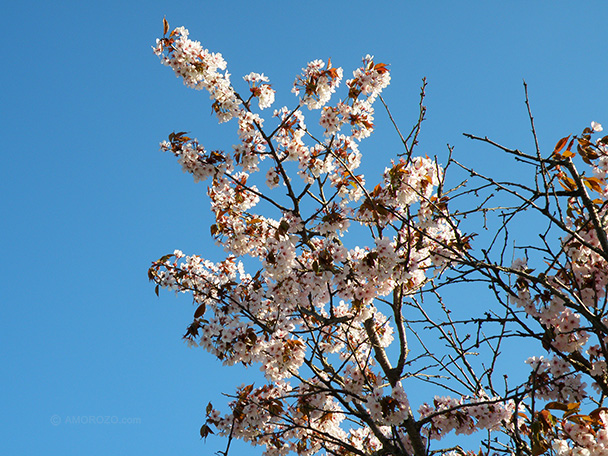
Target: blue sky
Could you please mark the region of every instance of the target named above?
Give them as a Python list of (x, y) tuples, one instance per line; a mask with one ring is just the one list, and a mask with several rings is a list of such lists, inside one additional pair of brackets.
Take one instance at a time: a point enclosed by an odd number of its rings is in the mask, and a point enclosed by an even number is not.
[[(197, 435), (208, 400), (221, 403), (221, 391), (229, 391), (258, 371), (222, 367), (203, 351), (188, 349), (180, 338), (194, 311), (188, 298), (164, 293), (157, 299), (145, 273), (151, 261), (176, 249), (220, 259), (210, 239), (205, 185), (193, 183), (169, 155), (159, 152), (158, 143), (174, 130), (190, 131), (209, 148), (228, 148), (235, 142), (233, 125), (217, 126), (205, 94), (186, 89), (151, 51), (165, 15), (172, 27), (183, 25), (208, 49), (224, 54), (234, 81), (252, 71), (266, 73), (277, 90), (279, 103), (295, 103), (289, 91), (295, 76), (309, 60), (329, 57), (349, 75), (367, 52), (391, 67), (392, 83), (384, 95), (399, 123), (409, 128), (416, 118), (420, 79), (428, 77), (427, 117), (418, 151), (441, 156), (450, 142), (459, 160), (492, 169), (497, 153), (463, 138), (463, 131), (490, 136), (507, 145), (524, 149), (533, 146), (523, 99), (522, 78), (527, 80), (541, 146), (550, 149), (560, 137), (578, 132), (593, 120), (608, 126), (608, 61), (606, 57), (608, 3), (600, 1), (429, 1), (379, 2), (359, 1), (157, 1), (27, 1), (3, 2), (4, 70), (0, 73), (3, 145), (0, 172), (3, 258), (0, 268), (2, 366), (0, 405), (0, 453), (18, 455), (213, 454), (223, 443), (212, 438), (205, 445)], [(399, 150), (395, 136), (378, 109), (376, 136), (361, 144), (370, 180)], [(237, 446), (234, 455), (251, 453)]]

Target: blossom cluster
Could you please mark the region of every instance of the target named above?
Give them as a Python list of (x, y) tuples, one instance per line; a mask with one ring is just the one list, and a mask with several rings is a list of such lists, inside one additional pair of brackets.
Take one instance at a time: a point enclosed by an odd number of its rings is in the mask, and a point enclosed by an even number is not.
[(587, 423), (583, 422), (575, 423), (568, 421), (563, 424), (563, 433), (562, 438), (558, 438), (553, 441), (551, 446), (557, 456), (601, 456), (608, 455), (608, 416), (604, 410), (600, 410), (594, 418), (589, 419)]
[(353, 79), (347, 80), (346, 85), (350, 88), (347, 99), (338, 103), (334, 106), (324, 106), (319, 123), (324, 128), (326, 137), (339, 133), (344, 124), (350, 124), (352, 137), (359, 140), (370, 136), (373, 131), (374, 110), (373, 103), (380, 94), (390, 83), (390, 73), (384, 63), (374, 64), (373, 56), (367, 55), (363, 60), (363, 66), (353, 72)]
[[(553, 442), (541, 444), (536, 453), (551, 449), (556, 455), (583, 455), (608, 454), (605, 446), (607, 439), (604, 412), (587, 415), (574, 414), (580, 405), (592, 397), (592, 390), (604, 397), (608, 391), (608, 373), (606, 362), (606, 345), (608, 341), (608, 314), (606, 309), (608, 282), (608, 254), (606, 239), (608, 224), (606, 208), (607, 186), (608, 136), (592, 141), (592, 134), (602, 132), (602, 125), (591, 121), (591, 126), (584, 129), (582, 135), (564, 138), (558, 142), (552, 155), (554, 179), (563, 189), (566, 201), (563, 222), (559, 224), (562, 234), (557, 254), (547, 245), (544, 250), (549, 258), (544, 258), (548, 267), (536, 274), (528, 264), (528, 259), (516, 259), (509, 269), (516, 278), (513, 302), (524, 311), (526, 317), (537, 322), (542, 329), (538, 337), (545, 349), (554, 354), (552, 357), (531, 357), (527, 361), (531, 369), (528, 386), (537, 400), (549, 401), (547, 407), (567, 411), (559, 424), (546, 410), (541, 413), (543, 423), (540, 428), (531, 427), (552, 435)], [(577, 156), (594, 171), (591, 178), (577, 171)], [(535, 435), (537, 443), (545, 440)], [(555, 424), (557, 430), (548, 431)]]
[(570, 403), (579, 402), (587, 396), (586, 385), (582, 380), (582, 375), (572, 371), (571, 365), (565, 360), (555, 356), (549, 359), (542, 357), (529, 357), (525, 362), (530, 365), (532, 369), (530, 383), (534, 385), (536, 397), (540, 399)]
[(225, 122), (238, 115), (242, 108), (242, 102), (236, 95), (231, 85), (229, 73), (223, 72), (226, 68), (226, 62), (220, 53), (212, 53), (202, 47), (201, 42), (189, 40), (189, 31), (182, 26), (172, 31), (170, 35), (157, 40), (154, 52), (160, 56), (163, 64), (172, 68), (177, 76), (182, 78), (185, 85), (199, 90), (204, 89), (208, 90), (213, 101), (212, 105), (221, 123)]
[[(295, 81), (293, 91), (300, 99), (295, 108), (280, 107), (267, 119), (259, 112), (274, 105), (275, 94), (266, 75), (252, 72), (242, 78), (250, 93), (243, 95), (232, 84), (223, 56), (206, 50), (181, 27), (167, 33), (160, 39), (153, 50), (190, 88), (207, 90), (219, 122), (233, 121), (238, 139), (230, 152), (207, 150), (184, 132), (172, 133), (160, 148), (175, 155), (183, 170), (193, 175), (195, 181), (206, 181), (214, 219), (211, 234), (227, 255), (217, 263), (178, 250), (155, 261), (148, 274), (158, 287), (191, 294), (197, 308), (184, 337), (191, 346), (199, 346), (227, 364), (259, 365), (267, 383), (262, 386), (245, 385), (237, 390), (226, 414), (208, 407), (204, 435), (214, 426), (220, 433), (265, 447), (266, 455), (329, 453), (343, 455), (377, 451), (385, 454), (412, 453), (449, 433), (468, 434), (481, 430), (512, 432), (520, 411), (514, 400), (475, 390), (474, 396), (435, 397), (431, 405), (424, 403), (414, 415), (410, 407), (404, 371), (407, 354), (403, 306), (456, 260), (466, 256), (470, 245), (447, 209), (448, 197), (441, 193), (445, 174), (438, 162), (425, 156), (410, 156), (391, 162), (374, 187), (368, 188), (365, 176), (358, 171), (363, 159), (358, 145), (374, 130), (374, 103), (391, 81), (389, 68), (368, 55), (345, 83), (346, 96), (332, 104), (343, 77), (343, 69), (318, 59), (307, 64)], [(566, 358), (576, 355), (590, 376), (606, 383), (605, 339), (591, 346), (591, 331), (585, 325), (585, 308), (599, 309), (606, 298), (608, 268), (596, 231), (572, 206), (571, 234), (560, 244), (571, 270), (546, 273), (542, 283), (532, 282), (526, 260), (517, 260), (509, 270), (518, 277), (514, 298), (527, 317), (537, 321), (546, 333), (543, 342), (562, 357), (530, 359), (532, 393), (536, 399), (572, 402), (588, 397), (581, 375)], [(303, 105), (318, 112), (324, 136), (318, 140), (307, 128)], [(588, 429), (568, 429), (579, 448)], [(342, 239), (348, 231), (364, 234), (354, 246)], [(561, 455), (576, 450), (560, 439), (555, 450)], [(388, 359), (394, 351), (400, 352), (395, 368)], [(604, 220), (607, 209), (599, 204), (599, 216)], [(578, 308), (566, 302), (573, 294)]]
[(330, 100), (331, 96), (339, 85), (343, 76), (343, 69), (332, 67), (330, 59), (327, 64), (322, 60), (315, 60), (308, 63), (307, 67), (302, 69), (303, 73), (295, 80), (292, 92), (297, 95), (302, 94), (301, 103), (305, 105), (311, 110), (318, 109), (324, 106)]
[(258, 98), (258, 105), (261, 110), (269, 107), (274, 103), (275, 95), (275, 91), (272, 89), (268, 78), (262, 74), (254, 73), (253, 72), (243, 77), (244, 80), (250, 83), (250, 89), (252, 96)]
[(422, 418), (429, 418), (431, 425), (426, 430), (429, 438), (438, 440), (444, 437), (449, 432), (468, 435), (481, 429), (496, 430), (506, 427), (510, 429), (517, 408), (512, 400), (506, 401), (499, 397), (490, 398), (483, 392), (476, 398), (466, 397), (457, 398), (435, 396), (432, 406), (425, 402), (418, 410)]
[[(373, 102), (390, 81), (388, 69), (368, 56), (349, 82), (346, 101), (326, 106), (342, 79), (342, 70), (320, 60), (309, 63), (294, 83), (294, 92), (301, 96), (300, 104), (316, 110), (324, 106), (320, 123), (325, 126), (327, 140), (308, 145), (303, 142), (307, 129), (302, 111), (280, 108), (273, 115), (279, 123), (271, 135), (264, 135), (264, 118), (250, 110), (249, 99), (240, 96), (231, 84), (224, 60), (188, 38), (188, 31), (180, 27), (158, 41), (154, 51), (189, 87), (208, 90), (220, 122), (237, 119), (239, 142), (230, 154), (220, 151), (209, 151), (185, 133), (173, 133), (160, 149), (174, 153), (185, 172), (193, 174), (195, 181), (212, 179), (208, 191), (215, 220), (211, 232), (229, 256), (217, 263), (177, 251), (154, 262), (150, 277), (162, 288), (191, 293), (198, 308), (185, 336), (190, 345), (204, 348), (227, 364), (258, 364), (269, 382), (266, 386), (238, 394), (226, 416), (210, 411), (209, 423), (222, 431), (267, 447), (267, 454), (283, 454), (291, 449), (301, 454), (314, 454), (330, 438), (358, 447), (365, 445), (381, 446), (382, 434), (377, 435), (364, 426), (346, 431), (340, 427), (347, 410), (325, 391), (333, 382), (350, 395), (346, 402), (371, 418), (389, 435), (391, 426), (401, 426), (411, 413), (406, 394), (400, 383), (386, 393), (383, 375), (373, 360), (372, 336), (378, 349), (392, 345), (394, 328), (373, 301), (403, 285), (405, 293), (413, 293), (425, 283), (429, 271), (441, 267), (437, 254), (455, 239), (442, 217), (434, 217), (430, 202), (441, 178), (441, 167), (427, 158), (416, 158), (409, 162), (401, 161), (386, 171), (383, 184), (371, 193), (365, 189), (365, 177), (355, 172), (362, 162), (357, 142), (372, 133)], [(276, 206), (278, 214), (274, 219), (252, 212), (262, 200), (275, 201), (252, 182), (264, 159), (271, 159), (264, 176), (268, 189), (282, 189), (293, 207)], [(346, 248), (338, 239), (354, 224), (388, 227), (397, 221), (402, 227), (373, 238), (371, 247)], [(275, 98), (267, 76), (252, 72), (243, 78), (261, 110), (270, 106)], [(296, 386), (290, 385), (305, 365), (318, 357), (335, 356), (342, 360), (333, 377), (314, 368), (310, 377)], [(247, 274), (240, 257), (246, 255), (256, 258), (262, 267), (255, 275)], [(302, 195), (309, 195), (321, 207), (304, 216)], [(287, 162), (297, 162), (300, 184), (287, 173)], [(408, 215), (408, 205), (420, 205), (420, 220)], [(349, 136), (338, 131), (343, 122), (352, 126)], [(319, 183), (321, 190), (316, 196), (309, 191), (312, 183)], [(300, 423), (300, 430), (287, 430), (286, 422)], [(331, 113), (340, 113), (332, 127)], [(288, 405), (287, 397), (299, 398)]]

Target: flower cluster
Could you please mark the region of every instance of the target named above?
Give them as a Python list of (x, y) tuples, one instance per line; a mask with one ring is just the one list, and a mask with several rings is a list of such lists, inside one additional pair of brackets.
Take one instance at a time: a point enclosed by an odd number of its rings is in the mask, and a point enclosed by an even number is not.
[(551, 446), (557, 456), (602, 456), (608, 454), (608, 416), (604, 410), (600, 410), (585, 423), (584, 420), (578, 423), (566, 422), (563, 425), (563, 438), (554, 439)]
[[(606, 363), (606, 344), (608, 340), (608, 315), (606, 309), (608, 282), (608, 254), (607, 243), (608, 222), (606, 208), (608, 137), (592, 140), (592, 135), (602, 131), (602, 126), (594, 121), (578, 136), (561, 138), (551, 156), (553, 179), (561, 187), (554, 191), (565, 199), (564, 217), (557, 224), (562, 232), (558, 251), (545, 244), (544, 249), (547, 267), (537, 274), (528, 264), (528, 259), (516, 259), (509, 270), (516, 279), (513, 300), (523, 311), (528, 319), (534, 320), (542, 328), (535, 335), (552, 357), (530, 357), (527, 362), (531, 368), (527, 386), (536, 400), (549, 401), (542, 412), (535, 412), (528, 433), (535, 444), (535, 455), (550, 450), (559, 455), (607, 454), (605, 420), (603, 408), (584, 416), (579, 410), (580, 405), (591, 398), (592, 390), (604, 397), (608, 391), (608, 377)], [(594, 171), (593, 177), (577, 171), (577, 156)], [(564, 410), (564, 418), (560, 421), (550, 413), (552, 409)], [(590, 383), (590, 390), (584, 380)]]
[(232, 170), (232, 160), (220, 152), (214, 151), (208, 153), (203, 146), (199, 144), (197, 140), (187, 137), (185, 132), (169, 134), (169, 141), (163, 141), (160, 145), (161, 150), (166, 152), (170, 150), (178, 159), (178, 163), (182, 166), (182, 170), (193, 175), (195, 182), (204, 181), (217, 174), (219, 175)]
[(400, 383), (392, 389), (391, 395), (384, 395), (383, 389), (379, 388), (374, 389), (369, 397), (367, 405), (371, 416), (376, 422), (384, 426), (399, 425), (404, 422), (410, 413), (410, 406), (405, 391)]
[(371, 104), (381, 92), (385, 88), (390, 84), (390, 73), (386, 64), (374, 62), (374, 57), (368, 54), (363, 60), (363, 66), (353, 72), (353, 79), (348, 80), (346, 84), (349, 88), (349, 98), (353, 100), (358, 100), (362, 95), (366, 102)]
[[(387, 295), (402, 284), (412, 293), (424, 284), (428, 271), (440, 266), (432, 260), (441, 242), (445, 248), (453, 236), (430, 211), (418, 220), (406, 217), (408, 204), (428, 205), (441, 176), (440, 166), (423, 157), (397, 164), (385, 173), (383, 190), (368, 193), (363, 175), (355, 173), (362, 161), (357, 142), (372, 133), (373, 102), (390, 81), (387, 67), (367, 58), (348, 83), (348, 101), (325, 107), (320, 121), (327, 124), (327, 140), (306, 146), (304, 139), (307, 130), (303, 114), (299, 110), (277, 109), (273, 117), (279, 122), (272, 134), (264, 134), (264, 118), (249, 109), (250, 104), (233, 89), (221, 58), (188, 39), (188, 31), (180, 27), (158, 42), (155, 51), (189, 87), (208, 89), (221, 122), (236, 118), (239, 141), (230, 155), (216, 150), (210, 153), (183, 132), (173, 134), (160, 147), (175, 154), (183, 168), (198, 180), (212, 179), (208, 190), (215, 221), (210, 231), (230, 256), (218, 263), (176, 252), (154, 263), (149, 276), (162, 288), (191, 293), (198, 308), (185, 336), (190, 345), (202, 347), (226, 363), (259, 364), (269, 383), (260, 389), (241, 389), (225, 418), (215, 411), (208, 414), (208, 425), (267, 448), (267, 454), (283, 454), (291, 449), (301, 454), (313, 454), (332, 439), (358, 447), (362, 445), (380, 446), (382, 437), (363, 426), (345, 431), (340, 426), (350, 406), (360, 410), (390, 435), (390, 426), (401, 426), (411, 413), (403, 386), (396, 383), (387, 394), (383, 373), (373, 361), (373, 352), (391, 346), (395, 334), (389, 318), (374, 305), (375, 298)], [(296, 81), (293, 92), (301, 95), (301, 104), (315, 110), (326, 105), (342, 80), (342, 70), (320, 61), (312, 61)], [(407, 220), (405, 226), (372, 239), (372, 247), (347, 249), (338, 239), (355, 223), (387, 227), (392, 221)], [(244, 79), (261, 110), (271, 105), (275, 96), (265, 75), (250, 72)], [(264, 173), (268, 189), (282, 188), (293, 206), (285, 207), (252, 183), (264, 159), (271, 160)], [(275, 219), (252, 212), (263, 199), (274, 204), (279, 213)], [(237, 258), (246, 255), (257, 258), (262, 269), (250, 276)], [(325, 392), (331, 383), (350, 393), (341, 404)], [(304, 216), (302, 196), (308, 195), (321, 206)], [(332, 355), (341, 359), (339, 370), (331, 374), (323, 360)], [(301, 183), (297, 183), (287, 173), (287, 162), (297, 162)], [(299, 371), (320, 361), (305, 381)], [(349, 136), (338, 132), (343, 122), (352, 126)], [(286, 429), (285, 422), (300, 423), (300, 431)], [(310, 189), (314, 182), (321, 187), (315, 196)], [(297, 377), (301, 383), (296, 387), (289, 383)], [(338, 113), (339, 120), (332, 120), (329, 113)], [(287, 397), (298, 398), (289, 404)]]
[[(212, 53), (190, 38), (183, 26), (165, 34), (153, 50), (189, 87), (208, 90), (219, 122), (233, 121), (238, 139), (229, 152), (207, 150), (184, 132), (173, 133), (161, 144), (197, 182), (206, 180), (214, 219), (210, 232), (227, 256), (215, 263), (177, 250), (153, 263), (148, 275), (160, 288), (192, 294), (196, 310), (184, 337), (191, 346), (199, 346), (227, 364), (258, 365), (267, 380), (263, 386), (244, 385), (234, 394), (228, 414), (209, 407), (201, 436), (216, 428), (219, 433), (263, 446), (267, 455), (358, 454), (424, 454), (425, 448), (448, 433), (470, 434), (480, 430), (516, 432), (521, 406), (516, 400), (539, 399), (570, 403), (588, 398), (583, 373), (596, 380), (591, 386), (608, 394), (604, 338), (591, 343), (595, 327), (608, 324), (604, 311), (608, 281), (608, 260), (598, 229), (585, 216), (589, 201), (579, 202), (577, 192), (567, 214), (568, 236), (562, 237), (559, 256), (566, 257), (567, 270), (553, 265), (541, 276), (533, 276), (525, 260), (517, 260), (510, 268), (500, 267), (497, 275), (507, 272), (518, 277), (511, 297), (522, 310), (511, 309), (515, 319), (534, 319), (542, 329), (541, 334), (529, 331), (557, 356), (530, 359), (531, 375), (520, 391), (500, 398), (491, 385), (485, 390), (463, 373), (472, 395), (457, 397), (436, 397), (413, 413), (406, 392), (409, 388), (406, 307), (420, 307), (427, 323), (442, 331), (441, 340), (452, 340), (441, 324), (435, 324), (416, 299), (428, 289), (434, 294), (439, 288), (435, 283), (450, 265), (471, 264), (469, 237), (460, 233), (458, 220), (448, 210), (449, 197), (442, 193), (445, 172), (437, 161), (408, 153), (388, 166), (375, 186), (369, 187), (359, 169), (363, 159), (358, 145), (374, 131), (374, 103), (391, 81), (388, 66), (367, 55), (345, 85), (346, 94), (338, 103), (330, 103), (343, 77), (343, 70), (321, 60), (312, 60), (295, 80), (293, 92), (300, 97), (298, 106), (277, 108), (269, 119), (252, 110), (254, 100), (261, 111), (273, 105), (276, 95), (265, 75), (251, 72), (243, 78), (249, 92), (245, 97), (233, 86), (221, 55)], [(565, 427), (553, 449), (559, 454), (573, 454), (583, 447), (596, 452), (604, 437), (597, 424)], [(590, 189), (604, 195), (603, 155), (608, 141), (592, 144), (586, 137), (602, 128), (594, 122), (581, 143), (587, 160), (596, 160), (596, 177), (584, 180)], [(456, 347), (457, 357), (432, 357), (438, 366), (454, 377), (455, 365), (470, 354), (461, 346)], [(318, 112), (324, 136), (317, 139), (307, 127), (302, 107)], [(567, 161), (555, 166), (557, 179), (573, 194), (572, 183), (564, 176)], [(608, 213), (603, 200), (594, 202), (599, 221), (604, 224)], [(356, 246), (344, 239), (346, 232), (357, 233)], [(601, 318), (589, 324), (590, 313)]]
[(374, 110), (373, 103), (380, 94), (390, 83), (390, 74), (387, 67), (382, 63), (374, 64), (373, 57), (368, 55), (363, 60), (363, 66), (353, 72), (353, 79), (348, 80), (346, 84), (349, 88), (348, 98), (344, 102), (340, 102), (333, 106), (325, 106), (320, 117), (320, 125), (324, 128), (326, 136), (331, 136), (339, 132), (344, 124), (350, 124), (352, 137), (359, 140), (370, 136), (373, 131)]
[(563, 359), (554, 356), (550, 360), (543, 357), (532, 357), (527, 359), (526, 363), (530, 365), (532, 369), (530, 377), (530, 384), (534, 386), (536, 395), (540, 399), (558, 401), (567, 403), (572, 402), (579, 402), (587, 396), (586, 389), (586, 385), (582, 380), (582, 376), (572, 371), (570, 364)]
[(250, 89), (252, 96), (258, 98), (258, 105), (261, 110), (269, 107), (274, 103), (275, 96), (275, 92), (268, 83), (269, 79), (262, 74), (254, 73), (253, 72), (243, 78), (243, 79), (250, 83)]
[(222, 73), (226, 68), (226, 63), (221, 54), (217, 53), (212, 53), (202, 47), (200, 42), (189, 40), (189, 31), (182, 26), (173, 30), (169, 36), (157, 39), (156, 44), (153, 48), (155, 53), (160, 56), (163, 64), (172, 68), (177, 76), (183, 78), (184, 84), (195, 89), (207, 89), (213, 102), (212, 106), (221, 122), (225, 122), (238, 115), (241, 109), (241, 101), (236, 95), (230, 83), (230, 75), (226, 72)]
[(297, 95), (303, 94), (301, 98), (301, 103), (305, 105), (311, 110), (321, 108), (330, 100), (331, 96), (339, 85), (343, 75), (343, 69), (331, 67), (331, 60), (328, 60), (327, 64), (321, 60), (315, 60), (308, 63), (307, 67), (302, 69), (303, 74), (296, 78), (292, 92)]
[(428, 418), (431, 427), (425, 428), (429, 438), (438, 440), (444, 437), (449, 432), (468, 435), (480, 429), (496, 430), (502, 427), (509, 428), (517, 408), (513, 401), (507, 401), (499, 397), (490, 398), (482, 392), (477, 398), (463, 397), (457, 398), (435, 396), (432, 406), (426, 403), (420, 407), (419, 412), (422, 418)]

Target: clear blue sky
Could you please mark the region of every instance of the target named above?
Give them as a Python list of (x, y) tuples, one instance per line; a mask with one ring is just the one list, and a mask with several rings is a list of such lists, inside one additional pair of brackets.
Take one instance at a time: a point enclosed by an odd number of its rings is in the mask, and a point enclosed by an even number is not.
[[(235, 142), (233, 125), (217, 127), (205, 94), (186, 89), (150, 51), (166, 17), (172, 27), (184, 24), (205, 47), (224, 54), (234, 81), (252, 71), (265, 73), (279, 92), (279, 101), (293, 103), (289, 90), (295, 76), (309, 60), (329, 57), (349, 75), (367, 52), (391, 66), (393, 83), (384, 94), (399, 122), (408, 128), (415, 119), (421, 77), (428, 77), (428, 118), (421, 137), (421, 152), (442, 155), (450, 142), (461, 161), (492, 166), (492, 152), (461, 137), (463, 132), (487, 135), (514, 147), (532, 147), (523, 99), (522, 78), (527, 80), (542, 147), (551, 148), (560, 137), (581, 131), (592, 119), (608, 127), (607, 2), (599, 1), (328, 1), (36, 1), (2, 2), (4, 64), (0, 76), (2, 95), (1, 234), (3, 259), (0, 263), (1, 337), (0, 454), (14, 455), (213, 454), (223, 443), (212, 439), (205, 445), (197, 435), (207, 402), (244, 381), (242, 369), (224, 369), (202, 350), (189, 350), (180, 338), (193, 313), (189, 298), (164, 293), (157, 299), (145, 273), (151, 261), (177, 248), (219, 259), (217, 250), (211, 245), (205, 185), (193, 183), (157, 145), (173, 130), (189, 130), (209, 148), (228, 148)], [(362, 143), (363, 155), (380, 171), (396, 151), (395, 137), (378, 109), (378, 137)], [(237, 447), (234, 456), (250, 454)]]

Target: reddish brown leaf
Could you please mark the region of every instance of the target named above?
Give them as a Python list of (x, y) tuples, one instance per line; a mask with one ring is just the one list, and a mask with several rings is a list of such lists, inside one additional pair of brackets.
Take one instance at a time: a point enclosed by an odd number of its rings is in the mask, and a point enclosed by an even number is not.
[(590, 417), (586, 415), (576, 414), (572, 415), (569, 415), (567, 418), (568, 420), (577, 424), (581, 424), (592, 423), (594, 420)]
[(569, 143), (567, 147), (567, 150), (571, 150), (574, 143), (574, 138), (572, 138)]
[(380, 73), (384, 73), (389, 71), (386, 64), (382, 63), (379, 63), (374, 66), (374, 69)]
[(204, 303), (202, 303), (196, 310), (194, 314), (194, 318), (196, 319), (203, 316), (205, 312), (206, 308), (206, 304)]
[(249, 384), (251, 385), (248, 385), (243, 388), (242, 389), (239, 394), (239, 398), (242, 399), (246, 398), (251, 392), (253, 389), (254, 384)]
[(583, 180), (584, 184), (589, 188), (594, 191), (600, 193), (602, 192), (602, 188), (601, 184), (602, 182), (599, 178), (592, 177), (586, 178), (586, 176)]
[(569, 416), (579, 413), (580, 403), (570, 403), (567, 405), (568, 409), (564, 414), (564, 418), (568, 418)]
[(558, 410), (567, 411), (569, 408), (569, 404), (567, 404), (560, 402), (554, 401), (556, 402), (551, 402), (546, 404), (545, 407), (546, 410)]
[(554, 149), (554, 153), (559, 153), (564, 147), (568, 141), (570, 137), (570, 135), (567, 135), (569, 136), (563, 138), (558, 141)]
[(563, 176), (560, 180), (560, 183), (563, 183), (564, 188), (568, 190), (577, 190), (577, 186), (575, 181), (571, 178), (567, 176)]
[(172, 257), (173, 257), (173, 254), (169, 254), (162, 256), (158, 261), (158, 263), (164, 263)]
[(206, 439), (206, 437), (210, 434), (214, 434), (207, 424), (205, 424), (201, 427), (200, 432), (201, 438)]
[(543, 438), (541, 438), (533, 443), (532, 450), (532, 452), (533, 456), (538, 456), (544, 453), (550, 446), (548, 442)]
[(572, 157), (576, 155), (575, 153), (569, 150), (566, 150), (562, 155), (563, 158), (568, 158)]
[(589, 417), (596, 421), (600, 420), (600, 413), (603, 412), (608, 412), (608, 408), (606, 407), (600, 407), (596, 409), (589, 413)]

